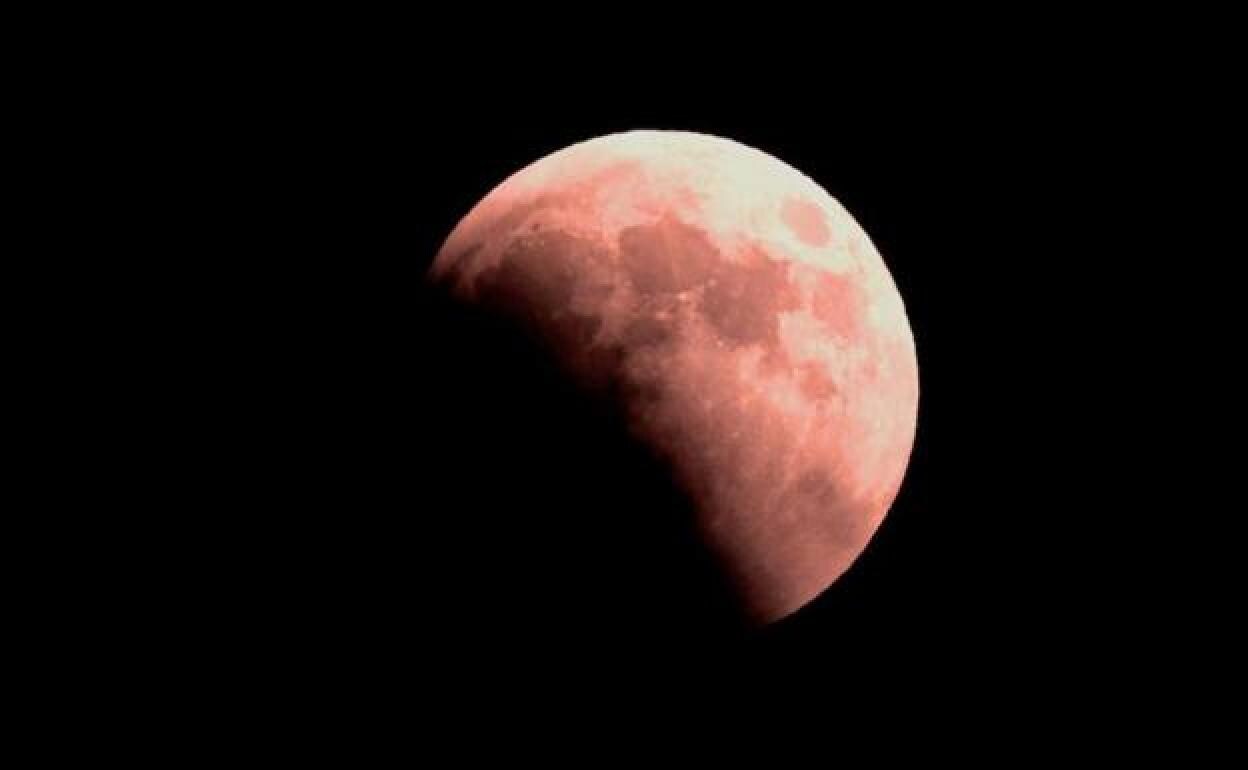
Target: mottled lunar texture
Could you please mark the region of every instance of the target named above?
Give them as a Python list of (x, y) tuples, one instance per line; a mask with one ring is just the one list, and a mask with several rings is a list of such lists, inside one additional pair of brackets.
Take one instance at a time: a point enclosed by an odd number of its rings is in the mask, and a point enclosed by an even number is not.
[(837, 202), (804, 175), (762, 152), (730, 141), (694, 133), (639, 131), (597, 138), (556, 152), (508, 178), (458, 224), (436, 259), (430, 276), (466, 301), (509, 311), (543, 334), (575, 380), (614, 395), (636, 436), (662, 456), (697, 507), (700, 528), (755, 621), (768, 622), (798, 609), (837, 579), (861, 553), (897, 494), (915, 433), (918, 387), (913, 340), (902, 302), (882, 259), (863, 230)]

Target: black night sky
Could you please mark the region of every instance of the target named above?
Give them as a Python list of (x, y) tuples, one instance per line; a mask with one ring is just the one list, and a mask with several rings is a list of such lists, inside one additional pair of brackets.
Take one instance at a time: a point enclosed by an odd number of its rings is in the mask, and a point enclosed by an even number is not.
[[(398, 718), (410, 698), (464, 715), (484, 701), (524, 712), (539, 692), (578, 711), (634, 694), (666, 706), (712, 692), (720, 706), (781, 702), (783, 692), (836, 693), (837, 708), (873, 713), (905, 706), (938, 713), (951, 698), (1014, 706), (1057, 696), (1068, 710), (1094, 709), (1090, 691), (1129, 695), (1144, 686), (1122, 650), (1166, 635), (1172, 597), (1141, 539), (1182, 536), (1122, 492), (1145, 482), (1114, 441), (1141, 434), (1133, 391), (1111, 376), (1147, 323), (1118, 305), (1139, 254), (1125, 240), (1145, 211), (1120, 202), (1115, 185), (1133, 180), (1145, 147), (1109, 106), (1126, 88), (1032, 57), (1000, 67), (1003, 44), (973, 51), (935, 51), (910, 64), (892, 56), (824, 55), (826, 46), (741, 47), (658, 62), (627, 48), (559, 47), (477, 68), (471, 52), (363, 44), (247, 70), (221, 110), (198, 111), (193, 172), (220, 182), (196, 229), (195, 286), (209, 287), (196, 335), (208, 355), (192, 377), (204, 394), (179, 432), (208, 437), (198, 472), (166, 477), (199, 501), (178, 547), (162, 549), (171, 570), (192, 573), (162, 602), (184, 609), (203, 653), (200, 674), (312, 719), (358, 702), (357, 720)], [(722, 592), (677, 524), (684, 502), (651, 458), (624, 439), (620, 427), (578, 396), (514, 332), (448, 303), (424, 286), (425, 271), (457, 220), (507, 175), (575, 141), (639, 127), (711, 133), (756, 147), (803, 171), (843, 204), (873, 239), (904, 299), (918, 350), (920, 392), (917, 440), (899, 497), (864, 554), (844, 577), (798, 613), (758, 633), (725, 620)], [(1005, 705), (984, 717), (1004, 728), (1012, 712)]]
[[(1058, 351), (1032, 347), (1063, 321), (1018, 313), (1054, 285), (1041, 266), (1077, 232), (1071, 220), (1057, 230), (1051, 163), (1066, 150), (1061, 115), (934, 85), (844, 95), (821, 111), (773, 110), (725, 90), (692, 95), (627, 80), (601, 84), (602, 95), (568, 102), (525, 88), (501, 94), (446, 93), (431, 118), (350, 94), (365, 106), (349, 135), (358, 154), (338, 153), (334, 194), (348, 202), (349, 227), (316, 217), (328, 238), (317, 246), (315, 316), (324, 327), (326, 395), (333, 394), (325, 467), (311, 479), (336, 547), (349, 545), (343, 609), (368, 629), (388, 607), (403, 607), (397, 633), (418, 633), (436, 641), (467, 674), (488, 681), (590, 675), (616, 681), (633, 669), (715, 670), (725, 659), (818, 672), (846, 683), (929, 677), (946, 683), (967, 669), (993, 683), (981, 667), (1001, 656), (1021, 676), (1040, 676), (1046, 634), (1061, 634), (1047, 602), (1064, 579), (1049, 555), (1068, 546), (1035, 482), (1033, 461), (1061, 462), (1045, 425), (1066, 385), (1040, 362)], [(917, 442), (900, 496), (866, 553), (848, 574), (802, 611), (758, 635), (721, 627), (711, 585), (704, 616), (663, 605), (664, 585), (700, 580), (662, 514), (681, 505), (655, 469), (593, 415), (501, 330), (457, 311), (421, 288), (421, 275), (460, 216), (509, 173), (574, 141), (629, 128), (671, 128), (717, 134), (761, 148), (807, 173), (847, 207), (875, 240), (907, 305), (919, 356), (921, 394)], [(790, 96), (781, 88), (768, 92), (770, 104)]]

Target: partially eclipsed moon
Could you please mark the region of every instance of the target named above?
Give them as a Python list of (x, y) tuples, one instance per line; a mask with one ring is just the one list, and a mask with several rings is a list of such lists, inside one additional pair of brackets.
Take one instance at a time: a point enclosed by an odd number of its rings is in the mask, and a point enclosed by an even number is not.
[(434, 262), (431, 275), (466, 301), (519, 313), (551, 342), (573, 377), (591, 388), (612, 382), (635, 434), (664, 457), (697, 507), (698, 525), (753, 618), (766, 623), (796, 610), (836, 580), (862, 552), (898, 492), (915, 434), (918, 388), (914, 344), (902, 301), (879, 254), (862, 229), (834, 199), (800, 172), (757, 150), (720, 138), (681, 132), (636, 131), (589, 140), (543, 158), (501, 183), (458, 224)]

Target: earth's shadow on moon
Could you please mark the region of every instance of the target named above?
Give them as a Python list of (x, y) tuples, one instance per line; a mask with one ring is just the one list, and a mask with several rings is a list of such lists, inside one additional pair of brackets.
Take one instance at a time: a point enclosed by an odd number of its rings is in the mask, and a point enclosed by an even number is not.
[(465, 641), (494, 638), (502, 649), (550, 655), (611, 653), (702, 654), (753, 639), (727, 582), (694, 531), (694, 509), (659, 457), (631, 437), (609, 388), (594, 395), (578, 389), (546, 348), (517, 318), (453, 300), (437, 285), (423, 287), (421, 328), (429, 330), (423, 377), (429, 397), (422, 405), (422, 444), (431, 450), (421, 459), (422, 499), (433, 507), (422, 519), (435, 529), (420, 538), (453, 568), (444, 577), (443, 632)]

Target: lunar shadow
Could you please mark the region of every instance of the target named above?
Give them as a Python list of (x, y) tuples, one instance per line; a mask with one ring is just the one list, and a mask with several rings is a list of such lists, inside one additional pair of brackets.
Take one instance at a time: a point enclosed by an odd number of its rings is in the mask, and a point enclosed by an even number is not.
[(182, 490), (194, 504), (173, 507), (165, 517), (180, 534), (160, 541), (167, 568), (141, 577), (160, 597), (142, 605), (163, 638), (185, 640), (185, 647), (168, 646), (190, 678), (182, 686), (223, 688), (246, 695), (236, 708), (257, 708), (274, 701), (293, 714), (352, 711), (388, 719), (406, 714), (412, 698), (472, 698), (473, 692), (562, 692), (582, 702), (670, 680), (666, 672), (717, 674), (717, 664), (747, 640), (732, 597), (692, 528), (692, 508), (659, 461), (631, 439), (610, 403), (578, 392), (523, 327), (422, 290), (414, 315), (406, 286), (380, 297), (369, 285), (359, 299), (328, 308), (311, 302), (293, 333), (266, 339), (237, 371), (239, 398), (223, 403), (241, 418), (222, 421), (230, 439), (212, 447), (213, 485)]
[(630, 436), (611, 389), (593, 394), (577, 389), (545, 346), (514, 319), (456, 303), (434, 287), (425, 290), (420, 326), (428, 337), (416, 352), (422, 364), (419, 442), (422, 453), (412, 470), (420, 524), (413, 543), (430, 556), (440, 580), (439, 606), (426, 618), (460, 649), (475, 645), (501, 663), (500, 655), (552, 665), (617, 665), (642, 658), (677, 662), (728, 649), (749, 637), (728, 586), (693, 529), (693, 508), (661, 460)]

